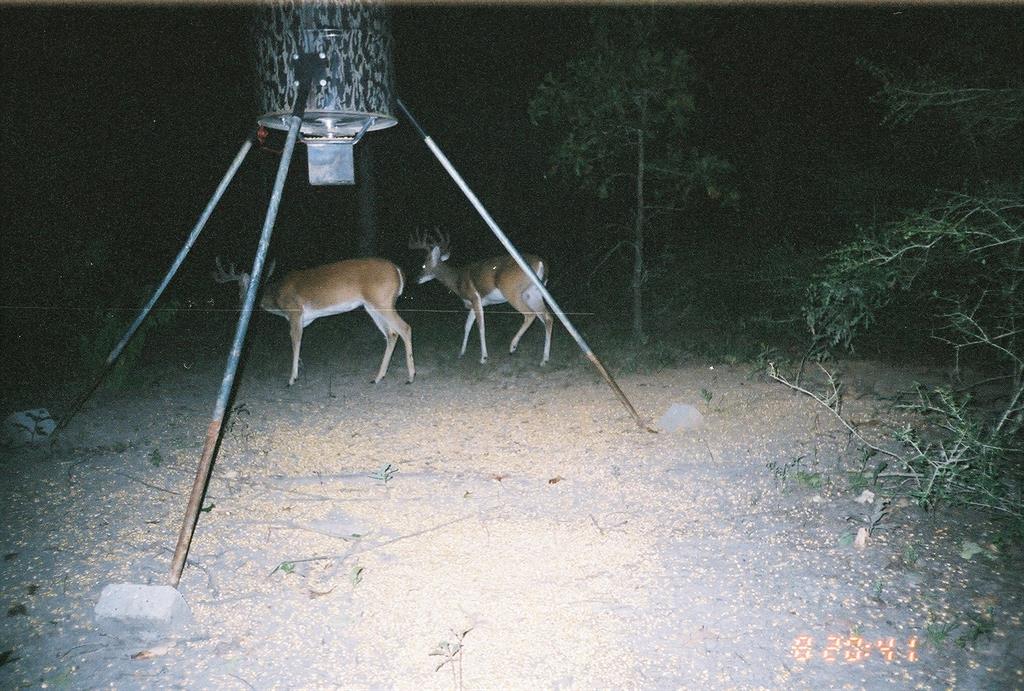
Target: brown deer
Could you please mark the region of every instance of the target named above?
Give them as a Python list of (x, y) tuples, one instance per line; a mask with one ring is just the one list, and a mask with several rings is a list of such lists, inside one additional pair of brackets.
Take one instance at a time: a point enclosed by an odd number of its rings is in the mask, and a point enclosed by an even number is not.
[[(384, 356), (374, 383), (379, 382), (386, 374), (398, 337), (402, 337), (405, 347), (409, 383), (413, 383), (415, 372), (411, 340), (412, 330), (397, 312), (394, 304), (404, 289), (404, 277), (400, 269), (387, 259), (365, 258), (340, 261), (308, 269), (290, 272), (279, 281), (266, 285), (259, 305), (263, 310), (286, 318), (289, 322), (293, 353), (291, 374), (288, 385), (292, 385), (297, 378), (303, 329), (317, 318), (342, 313), (363, 306), (387, 340)], [(226, 271), (217, 257), (217, 270), (212, 274), (218, 283), (239, 282), (241, 297), (245, 295), (251, 280), (249, 274), (236, 272), (233, 263)]]
[[(549, 360), (553, 320), (539, 291), (511, 256), (499, 256), (456, 268), (447, 265), (450, 254), (450, 236), (435, 231), (410, 238), (409, 248), (426, 250), (426, 258), (417, 282), (421, 284), (436, 278), (463, 300), (468, 312), (460, 356), (465, 354), (470, 331), (474, 321), (478, 321), (481, 346), (481, 363), (486, 363), (488, 358), (486, 342), (483, 307), (507, 302), (523, 315), (525, 321), (510, 343), (509, 353), (515, 352), (521, 337), (539, 315), (544, 324), (546, 334), (541, 366)], [(547, 263), (538, 256), (527, 254), (523, 257), (542, 281), (547, 281)]]

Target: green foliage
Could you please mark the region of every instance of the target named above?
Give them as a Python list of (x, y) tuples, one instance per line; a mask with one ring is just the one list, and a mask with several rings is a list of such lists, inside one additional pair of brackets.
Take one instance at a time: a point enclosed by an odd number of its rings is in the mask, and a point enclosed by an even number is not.
[[(674, 139), (686, 131), (695, 103), (689, 89), (694, 76), (688, 53), (682, 50), (665, 51), (655, 47), (656, 26), (651, 12), (634, 12), (615, 30), (596, 16), (592, 21), (595, 32), (593, 44), (568, 63), (560, 74), (547, 74), (529, 105), (529, 114), (534, 124), (546, 120), (559, 124), (567, 132), (552, 156), (556, 169), (578, 176), (584, 185), (595, 190), (601, 198), (607, 196), (609, 187), (617, 176), (636, 167), (634, 149), (638, 134), (647, 142), (654, 142), (667, 136)], [(678, 146), (664, 146), (664, 152), (676, 156)]]
[[(137, 316), (137, 310), (127, 309), (106, 309), (84, 314), (84, 322), (77, 326), (78, 335), (77, 352), (78, 366), (83, 371), (94, 371), (99, 369)], [(172, 327), (177, 320), (181, 304), (177, 299), (164, 300), (163, 305), (154, 309), (137, 330), (133, 337), (121, 353), (116, 364), (107, 375), (106, 383), (115, 388), (123, 387), (131, 373), (141, 361), (147, 339), (159, 334), (161, 330)], [(140, 305), (152, 295), (152, 287), (144, 287), (138, 292)]]
[[(737, 254), (735, 246), (748, 240), (716, 232), (718, 241), (684, 249), (667, 249), (651, 254), (645, 286), (648, 296), (648, 330), (652, 342), (666, 340), (689, 354), (728, 364), (756, 363), (769, 343), (782, 350), (805, 348), (806, 344), (794, 331), (809, 279), (820, 265), (820, 254), (812, 248), (790, 246), (784, 243), (767, 243), (753, 251)], [(601, 293), (599, 305), (606, 306), (622, 299), (620, 288), (619, 295)], [(619, 261), (609, 271), (626, 271), (625, 262)], [(594, 286), (595, 291), (610, 288), (607, 281)]]
[(967, 630), (956, 639), (956, 643), (959, 647), (963, 648), (976, 643), (983, 638), (991, 640), (995, 631), (995, 611), (993, 607), (989, 607), (980, 615), (970, 615)]
[(985, 65), (981, 49), (977, 47), (972, 57), (983, 60), (962, 60), (950, 71), (936, 72), (931, 65), (917, 65), (907, 73), (873, 63), (867, 60), (860, 60), (858, 64), (882, 84), (876, 99), (885, 105), (887, 112), (886, 121), (894, 125), (906, 124), (930, 112), (949, 118), (956, 123), (964, 136), (995, 141), (1007, 136), (1024, 121), (1024, 83), (1018, 74), (1004, 74)]
[(944, 502), (978, 506), (1024, 519), (1024, 500), (1021, 496), (1021, 473), (1012, 459), (1021, 453), (1014, 436), (1006, 426), (995, 425), (980, 411), (972, 407), (968, 397), (957, 395), (947, 387), (930, 390), (918, 389), (918, 401), (899, 406), (925, 416), (930, 425), (924, 429), (904, 428), (895, 436), (909, 451), (903, 458), (903, 467), (890, 475), (882, 473), (882, 477), (897, 477), (910, 488), (908, 493), (923, 506), (931, 507)]
[(802, 462), (807, 456), (804, 455), (792, 458), (788, 462), (781, 464), (775, 460), (766, 461), (765, 467), (773, 473), (777, 486), (781, 487), (785, 484), (790, 471), (795, 469), (795, 472), (806, 472), (799, 469)]
[(876, 312), (890, 300), (897, 278), (888, 267), (878, 267), (863, 263), (860, 259), (862, 253), (872, 241), (866, 237), (835, 252), (827, 269), (808, 287), (806, 301), (802, 310), (816, 354), (836, 348), (852, 351), (855, 337), (867, 330), (874, 322)]
[(442, 658), (435, 668), (436, 673), (446, 666), (449, 666), (452, 676), (453, 688), (459, 691), (464, 688), (463, 681), (463, 666), (464, 638), (473, 628), (467, 628), (458, 630), (452, 629), (453, 641), (441, 641), (429, 655)]
[[(803, 314), (812, 337), (810, 354), (821, 359), (838, 349), (850, 350), (878, 320), (901, 300), (914, 308), (910, 325), (919, 342), (934, 337), (951, 350), (957, 375), (966, 361), (1001, 374), (988, 380), (1005, 383), (1002, 396), (983, 406), (950, 388), (918, 389), (915, 401), (902, 405), (922, 421), (895, 434), (899, 454), (871, 445), (850, 428), (866, 446), (885, 455), (883, 466), (874, 476), (929, 508), (943, 502), (976, 505), (1022, 522), (1024, 518), (1024, 472), (1021, 430), (1024, 414), (1024, 343), (1021, 339), (1024, 304), (1022, 257), (1024, 242), (1024, 187), (1019, 178), (997, 183), (984, 173), (980, 191), (943, 193), (928, 209), (907, 212), (891, 224), (870, 229), (832, 253), (828, 266), (809, 286)], [(882, 82), (878, 99), (887, 105), (889, 122), (904, 125), (929, 112), (957, 123), (960, 141), (980, 160), (979, 151), (1019, 150), (1024, 84), (1017, 69), (1019, 46), (1001, 57), (985, 41), (940, 51), (929, 64), (894, 69), (862, 61), (861, 65)], [(1013, 176), (1020, 176), (1019, 159), (1014, 160)], [(1006, 174), (996, 165), (995, 175)]]
[(960, 354), (979, 349), (1007, 364), (1020, 364), (1021, 344), (1017, 326), (1024, 315), (1024, 293), (1021, 289), (1020, 259), (1024, 236), (1024, 188), (1004, 195), (982, 197), (953, 193), (929, 210), (907, 214), (903, 219), (846, 245), (834, 252), (825, 271), (810, 286), (804, 314), (816, 346), (821, 350), (852, 347), (854, 340), (868, 329), (878, 311), (888, 306), (899, 291), (911, 291), (920, 310), (927, 311), (941, 330), (936, 334)]
[(912, 544), (908, 544), (904, 548), (901, 554), (901, 558), (904, 564), (910, 568), (913, 568), (917, 563), (921, 556), (917, 546)]
[(592, 18), (593, 42), (557, 74), (547, 74), (529, 105), (529, 115), (534, 124), (549, 123), (561, 133), (551, 156), (554, 172), (576, 178), (581, 186), (603, 200), (613, 199), (630, 210), (626, 219), (602, 227), (609, 237), (602, 243), (600, 265), (621, 250), (632, 250), (633, 268), (621, 275), (630, 276), (634, 343), (641, 346), (648, 340), (643, 331), (643, 295), (648, 278), (647, 258), (650, 235), (673, 224), (656, 222), (657, 216), (683, 210), (697, 191), (716, 204), (733, 204), (739, 197), (728, 182), (732, 169), (728, 161), (694, 147), (691, 130), (696, 101), (692, 92), (696, 76), (688, 52), (677, 47), (671, 36), (661, 36), (658, 11), (653, 8), (632, 8), (619, 14), (595, 13)]
[(835, 348), (852, 349), (855, 339), (868, 331), (879, 311), (888, 306), (900, 292), (911, 291), (918, 309), (932, 317), (945, 340), (959, 350), (987, 345), (1002, 357), (1016, 360), (1021, 347), (1016, 328), (1022, 314), (1020, 255), (1024, 241), (1023, 190), (1019, 189), (1003, 195), (982, 197), (953, 193), (928, 210), (906, 214), (902, 219), (860, 237), (833, 252), (827, 267), (809, 287), (804, 315), (817, 352), (825, 352)]
[(820, 489), (823, 482), (823, 478), (821, 473), (797, 470), (794, 475), (794, 479), (798, 485), (806, 489)]
[(833, 253), (828, 267), (810, 287), (804, 314), (812, 339), (812, 353), (821, 358), (838, 348), (849, 349), (901, 292), (908, 294), (931, 329), (918, 331), (920, 339), (937, 338), (952, 349), (957, 369), (967, 360), (1002, 370), (1007, 387), (997, 406), (984, 408), (949, 388), (919, 389), (915, 401), (904, 405), (927, 423), (904, 429), (894, 437), (906, 452), (878, 478), (897, 482), (899, 489), (927, 507), (947, 502), (978, 506), (1023, 519), (1020, 430), (1024, 417), (1024, 345), (1021, 339), (1021, 324), (1024, 319), (1021, 261), (1024, 231), (1024, 189), (1003, 194), (983, 196), (951, 194), (934, 207), (915, 213), (846, 245)]
[(595, 330), (601, 333), (602, 357), (608, 366), (617, 372), (625, 374), (631, 373), (659, 371), (677, 366), (686, 359), (686, 352), (669, 338), (652, 339), (643, 344), (637, 344), (631, 340), (627, 332), (620, 328), (599, 327)]
[(927, 625), (926, 630), (926, 639), (933, 647), (937, 648), (944, 644), (952, 632), (958, 625), (954, 622), (948, 622), (944, 624), (934, 622)]
[(385, 485), (387, 485), (399, 471), (398, 467), (390, 463), (386, 463), (379, 469), (369, 475), (370, 478), (378, 481)]
[(603, 14), (591, 20), (596, 34), (592, 45), (567, 63), (561, 74), (547, 74), (529, 105), (529, 115), (534, 124), (549, 121), (566, 132), (551, 156), (555, 171), (578, 177), (582, 186), (595, 192), (599, 198), (607, 198), (617, 183), (627, 182), (637, 174), (639, 142), (644, 146), (643, 174), (646, 194), (655, 200), (675, 202), (689, 196), (691, 189), (702, 189), (710, 199), (735, 201), (736, 193), (721, 182), (732, 171), (728, 161), (686, 145), (696, 105), (692, 90), (696, 75), (688, 52), (678, 48), (660, 48), (658, 44), (669, 43), (659, 38), (656, 13), (638, 9), (612, 25)]

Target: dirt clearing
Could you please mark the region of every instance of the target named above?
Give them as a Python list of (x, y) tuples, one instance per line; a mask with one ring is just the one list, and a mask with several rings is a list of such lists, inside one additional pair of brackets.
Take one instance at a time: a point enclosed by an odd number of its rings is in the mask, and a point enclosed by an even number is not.
[[(283, 357), (252, 358), (239, 387), (181, 585), (197, 624), (182, 638), (146, 645), (106, 637), (93, 623), (92, 609), (105, 583), (164, 583), (214, 394), (218, 364), (168, 368), (130, 392), (102, 393), (87, 406), (54, 453), (4, 451), (0, 503), (3, 507), (0, 687), (55, 687), (565, 689), (622, 688), (1024, 688), (1021, 558), (1000, 540), (999, 526), (982, 516), (924, 513), (898, 504), (861, 550), (851, 539), (873, 510), (846, 481), (856, 450), (825, 410), (781, 387), (713, 362), (619, 378), (622, 387), (644, 413), (656, 417), (674, 403), (695, 404), (705, 417), (701, 428), (669, 434), (641, 433), (585, 363), (539, 368), (529, 353), (511, 358), (498, 347), (488, 366), (418, 353), (418, 380), (408, 387), (395, 367), (381, 385), (368, 385), (377, 344), (368, 342), (365, 356), (339, 366), (336, 352), (319, 358), (314, 339), (304, 345), (304, 374), (292, 389), (284, 387)], [(878, 391), (912, 375), (862, 364), (855, 382), (863, 394), (847, 411), (866, 422), (889, 424)]]

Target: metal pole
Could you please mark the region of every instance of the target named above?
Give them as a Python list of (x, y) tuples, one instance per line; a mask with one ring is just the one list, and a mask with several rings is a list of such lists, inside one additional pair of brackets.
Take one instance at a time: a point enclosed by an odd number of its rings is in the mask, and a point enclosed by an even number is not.
[(326, 60), (313, 53), (296, 56), (297, 92), (286, 141), (277, 172), (268, 209), (250, 275), (250, 280), (211, 421), (208, 426), (204, 446), (192, 488), (173, 557), (168, 583), (175, 588), (180, 581), (210, 474), (223, 422), (259, 286), (290, 163), (301, 127), (312, 82), (318, 71), (323, 69)]
[(441, 150), (425, 132), (401, 100), (396, 98), (397, 105), (419, 134), (427, 146), (464, 194), (493, 233), (537, 288), (560, 321), (576, 342), (588, 360), (592, 363), (639, 426), (647, 431), (656, 432), (639, 414), (583, 338), (581, 334), (577, 331), (543, 283), (504, 233)]
[(164, 278), (149, 300), (139, 313), (134, 321), (108, 356), (103, 367), (91, 385), (80, 394), (71, 405), (69, 411), (58, 424), (52, 435), (52, 440), (56, 440), (56, 435), (65, 428), (96, 389), (119, 358), (127, 344), (147, 317), (178, 270), (193, 246), (255, 141), (255, 130), (244, 142), (178, 254)]
[(253, 311), (262, 273), (288, 170), (302, 122), (302, 116), (292, 116), (285, 146), (283, 150), (251, 274), (252, 279), (248, 287), (211, 421), (208, 426), (204, 446), (172, 561), (169, 584), (175, 588), (179, 583), (205, 491), (229, 398), (231, 393), (249, 322)]

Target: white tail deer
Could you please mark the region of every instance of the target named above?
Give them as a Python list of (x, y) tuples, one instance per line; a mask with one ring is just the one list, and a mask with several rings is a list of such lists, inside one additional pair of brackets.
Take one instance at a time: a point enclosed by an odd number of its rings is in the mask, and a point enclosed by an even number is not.
[[(465, 354), (470, 331), (474, 321), (478, 321), (481, 346), (481, 364), (488, 360), (483, 307), (507, 302), (523, 315), (524, 323), (511, 341), (509, 352), (515, 352), (521, 337), (538, 316), (542, 319), (546, 332), (544, 349), (541, 364), (545, 364), (549, 358), (553, 319), (545, 306), (543, 298), (526, 274), (510, 256), (498, 256), (457, 268), (448, 266), (450, 237), (439, 232), (411, 237), (409, 248), (426, 250), (426, 258), (417, 282), (421, 284), (436, 278), (462, 299), (468, 310), (460, 356)], [(546, 283), (547, 275), (547, 263), (538, 256), (527, 254), (524, 257), (540, 279)]]
[[(263, 310), (284, 317), (289, 321), (293, 353), (289, 386), (293, 385), (298, 373), (300, 349), (303, 329), (317, 318), (347, 312), (363, 306), (387, 340), (384, 356), (374, 383), (379, 382), (386, 374), (398, 337), (402, 337), (405, 347), (409, 383), (413, 383), (415, 372), (411, 341), (411, 328), (396, 311), (394, 304), (404, 289), (404, 278), (400, 269), (390, 261), (377, 258), (347, 260), (289, 273), (280, 280), (266, 285), (260, 304)], [(217, 257), (214, 278), (219, 283), (238, 281), (240, 288), (240, 296), (244, 296), (251, 280), (249, 274), (236, 272), (233, 263), (226, 271)]]

